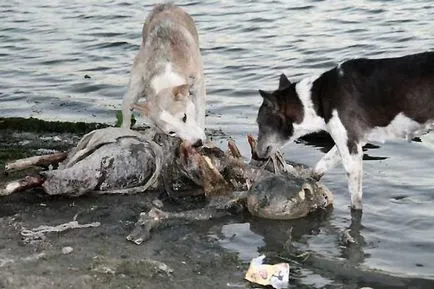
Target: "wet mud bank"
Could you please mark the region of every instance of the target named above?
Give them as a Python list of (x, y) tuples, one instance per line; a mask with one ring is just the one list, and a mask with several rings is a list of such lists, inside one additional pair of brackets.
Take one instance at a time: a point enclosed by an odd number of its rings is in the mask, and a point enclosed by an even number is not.
[[(157, 233), (145, 245), (137, 246), (124, 239), (133, 228), (140, 212), (148, 210), (151, 205), (161, 194), (157, 191), (134, 195), (89, 195), (78, 198), (58, 197), (48, 196), (36, 188), (26, 192), (0, 198), (0, 288), (183, 288), (200, 285), (202, 288), (225, 287), (231, 278), (235, 280), (242, 280), (242, 263), (234, 253), (223, 250), (209, 235), (209, 228), (216, 225), (212, 222), (170, 228)], [(60, 151), (66, 151), (73, 147), (84, 134), (107, 125), (90, 123), (45, 122), (35, 119), (15, 119), (0, 119), (0, 167), (4, 167), (6, 162), (20, 158)], [(22, 230), (68, 223), (75, 220), (80, 224), (88, 224), (98, 222), (99, 226), (84, 228), (72, 228), (57, 232), (47, 232), (40, 235), (24, 236)], [(203, 197), (185, 199), (176, 204), (168, 202), (166, 206), (176, 210), (187, 210), (205, 205)], [(40, 169), (35, 168), (17, 172), (1, 173), (0, 184), (25, 176)], [(238, 279), (233, 277), (235, 271), (239, 271)], [(195, 231), (204, 231), (203, 235), (190, 229), (194, 226)]]

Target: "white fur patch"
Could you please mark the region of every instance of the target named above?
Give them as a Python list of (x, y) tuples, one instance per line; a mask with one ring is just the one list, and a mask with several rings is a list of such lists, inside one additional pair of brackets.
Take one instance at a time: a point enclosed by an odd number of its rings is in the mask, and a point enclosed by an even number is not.
[(158, 122), (159, 126), (165, 133), (169, 134), (169, 132), (174, 132), (176, 136), (180, 137), (181, 139), (186, 140), (192, 143), (194, 143), (200, 139), (200, 140), (204, 141), (206, 138), (204, 131), (196, 122), (193, 117), (190, 121), (187, 117), (187, 122), (185, 123), (179, 118), (171, 114), (168, 111), (164, 110), (160, 113)]
[(402, 138), (410, 140), (414, 137), (422, 135), (427, 133), (432, 130), (433, 126), (433, 122), (431, 121), (424, 124), (421, 124), (409, 118), (402, 113), (397, 115), (388, 126), (384, 127), (375, 127), (368, 133), (366, 137), (367, 141), (384, 143), (387, 139)]
[(160, 119), (165, 122), (171, 124), (175, 125), (175, 124), (179, 121), (175, 119), (172, 114), (165, 110), (163, 110), (160, 114)]
[(344, 76), (344, 72), (342, 68), (342, 64), (341, 63), (337, 65), (337, 68), (339, 76)]
[[(346, 169), (348, 172), (348, 187), (350, 194), (351, 200), (351, 204), (354, 209), (362, 209), (362, 198), (363, 192), (362, 188), (363, 170), (362, 157), (362, 153), (358, 154), (354, 154), (350, 155), (350, 163), (348, 163)], [(361, 152), (361, 146), (360, 149)]]
[(312, 95), (311, 91), (313, 82), (319, 77), (314, 75), (314, 77), (306, 78), (297, 83), (295, 87), (297, 93), (304, 107), (304, 116), (303, 121), (299, 124), (294, 123), (294, 134), (292, 138), (293, 139), (300, 137), (309, 133), (316, 132), (325, 129), (325, 123), (324, 119), (317, 115), (315, 111), (314, 106), (311, 95)]
[(164, 73), (158, 75), (152, 78), (151, 83), (151, 85), (155, 92), (155, 94), (157, 94), (162, 90), (166, 88), (181, 85), (186, 83), (186, 80), (178, 73), (173, 71), (172, 67), (172, 63), (168, 62), (165, 69)]
[(341, 146), (347, 146), (348, 138), (347, 131), (342, 123), (340, 118), (336, 109), (332, 111), (332, 116), (327, 124), (327, 130), (330, 134), (338, 147), (339, 153), (341, 150)]

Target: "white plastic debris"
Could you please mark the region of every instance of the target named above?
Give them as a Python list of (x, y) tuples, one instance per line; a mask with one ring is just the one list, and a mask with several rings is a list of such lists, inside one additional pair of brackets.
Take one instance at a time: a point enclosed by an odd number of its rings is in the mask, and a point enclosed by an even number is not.
[(249, 268), (245, 276), (245, 279), (253, 283), (265, 286), (271, 285), (273, 287), (277, 289), (288, 288), (289, 276), (289, 269), (290, 267), (288, 263), (281, 263), (272, 265), (266, 264), (262, 264), (265, 258), (265, 254), (251, 260)]
[(62, 250), (62, 254), (66, 255), (71, 253), (73, 252), (73, 248), (69, 246), (65, 246), (67, 247), (63, 247)]

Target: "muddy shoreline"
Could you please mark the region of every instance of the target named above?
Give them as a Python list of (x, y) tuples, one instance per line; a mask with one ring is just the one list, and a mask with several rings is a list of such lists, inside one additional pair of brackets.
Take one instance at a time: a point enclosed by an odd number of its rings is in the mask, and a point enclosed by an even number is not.
[[(154, 233), (149, 241), (139, 247), (125, 239), (133, 228), (140, 212), (147, 210), (152, 202), (160, 196), (159, 191), (134, 195), (120, 196), (105, 195), (99, 196), (90, 195), (74, 198), (48, 196), (36, 189), (23, 193), (0, 198), (0, 288), (186, 288), (193, 286), (200, 288), (252, 288), (243, 278), (248, 266), (248, 261), (240, 257), (239, 253), (224, 248), (221, 241), (224, 227), (231, 224), (249, 224), (251, 232), (263, 237), (264, 246), (257, 249), (266, 254), (268, 262), (281, 262), (283, 257), (291, 266), (291, 284), (299, 288), (310, 288), (301, 281), (306, 277), (306, 271), (325, 276), (336, 281), (331, 285), (327, 285), (323, 288), (359, 288), (366, 285), (375, 288), (433, 288), (434, 281), (414, 278), (403, 278), (357, 267), (347, 260), (330, 260), (314, 254), (302, 255), (303, 248), (291, 244), (302, 240), (306, 234), (316, 234), (328, 220), (330, 212), (322, 212), (298, 221), (284, 222), (261, 220), (244, 215), (168, 228)], [(96, 128), (107, 126), (103, 124), (66, 123), (46, 122), (34, 119), (0, 119), (0, 168), (6, 161), (38, 154), (44, 154), (53, 150), (65, 151), (75, 145), (82, 135)], [(28, 241), (19, 234), (23, 228), (35, 228), (41, 225), (57, 225), (75, 220), (82, 224), (100, 222), (101, 226), (94, 228), (73, 229), (58, 233), (47, 233), (44, 238)], [(169, 209), (181, 210), (204, 206), (204, 198), (188, 198), (176, 203), (166, 203)], [(32, 170), (0, 175), (0, 184), (23, 176)], [(217, 139), (225, 139), (219, 131), (213, 135)], [(320, 136), (316, 141), (327, 142), (327, 136)], [(61, 250), (70, 246), (73, 251), (67, 254)], [(355, 245), (346, 249), (358, 252)], [(340, 232), (332, 232), (337, 238)]]
[[(233, 275), (233, 269), (242, 266), (235, 254), (226, 252), (218, 247), (201, 251), (202, 240), (197, 240), (195, 235), (186, 232), (189, 226), (182, 228), (171, 228), (155, 235), (144, 246), (137, 246), (124, 239), (133, 228), (140, 212), (148, 210), (153, 200), (157, 199), (161, 193), (155, 192), (125, 196), (85, 196), (78, 198), (56, 197), (48, 196), (36, 189), (27, 192), (4, 197), (0, 200), (0, 288), (185, 288), (199, 283), (204, 284), (226, 286), (229, 275)], [(5, 162), (15, 159), (56, 151), (66, 151), (75, 145), (83, 134), (108, 125), (93, 123), (46, 122), (35, 119), (0, 119), (0, 167), (4, 167)], [(26, 242), (19, 232), (24, 228), (33, 228), (43, 225), (56, 225), (69, 222), (74, 219), (82, 224), (97, 222), (102, 224), (97, 228), (73, 229), (59, 233), (47, 233), (44, 238)], [(183, 199), (182, 203), (172, 204), (172, 209), (183, 210), (205, 205), (203, 198)], [(21, 177), (37, 169), (31, 169), (7, 174), (2, 172), (0, 180), (1, 184)], [(222, 272), (221, 283), (215, 280), (212, 268), (226, 266), (228, 270)], [(70, 247), (74, 250), (67, 255), (61, 251), (66, 247)]]

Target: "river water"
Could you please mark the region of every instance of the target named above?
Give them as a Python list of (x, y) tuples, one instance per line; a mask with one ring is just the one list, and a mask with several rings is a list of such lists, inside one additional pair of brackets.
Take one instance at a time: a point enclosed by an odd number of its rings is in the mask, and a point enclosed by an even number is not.
[[(204, 0), (200, 1), (178, 1), (194, 18), (198, 28), (205, 69), (208, 99), (207, 128), (220, 130), (236, 139), (244, 155), (249, 155), (245, 136), (248, 132), (256, 134), (255, 116), (261, 101), (257, 89), (273, 89), (277, 87), (279, 73), (283, 72), (293, 80), (329, 69), (341, 61), (357, 57), (391, 57), (431, 50), (434, 44), (434, 2), (429, 0), (353, 1)], [(364, 165), (364, 210), (362, 218), (351, 218), (344, 171), (339, 166), (324, 177), (324, 182), (335, 194), (335, 209), (325, 216), (297, 222), (231, 222), (223, 226), (218, 234), (221, 246), (227, 250), (239, 253), (239, 257), (246, 262), (260, 253), (284, 254), (285, 248), (282, 232), (292, 227), (292, 246), (298, 250), (310, 252), (321, 259), (299, 269), (296, 281), (311, 288), (339, 288), (363, 283), (364, 278), (381, 279), (386, 288), (434, 288), (434, 179), (432, 175), (434, 164), (432, 156), (434, 141), (429, 136), (422, 139), (422, 143), (395, 141), (366, 150)], [(0, 117), (33, 117), (49, 120), (83, 121), (113, 123), (127, 85), (130, 66), (139, 46), (143, 21), (154, 2), (131, 0), (73, 0), (69, 1), (20, 0), (0, 2)], [(287, 145), (284, 149), (287, 159), (313, 166), (324, 153), (324, 147), (305, 143)], [(356, 244), (344, 247), (340, 237), (346, 228), (351, 228)], [(381, 272), (381, 277), (371, 276), (375, 272)]]

